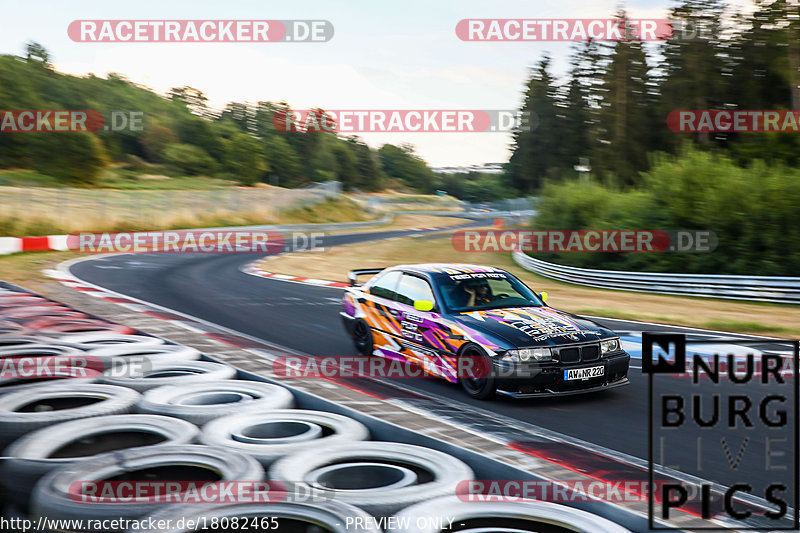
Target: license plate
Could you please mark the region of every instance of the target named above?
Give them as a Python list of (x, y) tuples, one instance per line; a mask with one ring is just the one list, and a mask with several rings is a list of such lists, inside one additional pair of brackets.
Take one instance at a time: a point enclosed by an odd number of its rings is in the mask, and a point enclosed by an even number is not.
[(592, 367), (571, 369), (564, 369), (564, 380), (586, 380), (591, 378), (603, 376), (604, 374), (604, 366), (596, 366)]

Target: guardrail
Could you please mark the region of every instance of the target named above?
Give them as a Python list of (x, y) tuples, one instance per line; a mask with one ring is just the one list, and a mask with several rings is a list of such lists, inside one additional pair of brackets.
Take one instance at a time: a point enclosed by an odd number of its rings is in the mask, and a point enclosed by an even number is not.
[(800, 277), (745, 276), (639, 272), (598, 270), (558, 265), (533, 258), (522, 252), (516, 250), (512, 255), (515, 262), (525, 269), (543, 276), (560, 281), (594, 287), (630, 291), (692, 296), (781, 303), (800, 304)]

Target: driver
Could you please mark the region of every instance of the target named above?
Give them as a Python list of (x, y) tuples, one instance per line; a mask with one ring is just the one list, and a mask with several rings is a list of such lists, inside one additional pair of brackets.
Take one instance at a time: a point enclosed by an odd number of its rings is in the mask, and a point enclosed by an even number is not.
[(467, 303), (467, 307), (472, 307), (487, 304), (493, 301), (493, 297), (488, 282), (485, 280), (468, 280), (462, 285), (465, 291), (469, 296)]

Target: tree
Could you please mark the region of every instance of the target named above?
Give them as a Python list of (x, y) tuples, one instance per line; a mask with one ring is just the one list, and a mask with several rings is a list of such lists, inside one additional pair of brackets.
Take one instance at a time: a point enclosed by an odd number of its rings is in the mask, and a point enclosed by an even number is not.
[(560, 136), (557, 106), (557, 88), (554, 80), (549, 72), (550, 58), (545, 56), (532, 71), (526, 89), (522, 112), (531, 116), (536, 127), (530, 130), (520, 129), (513, 134), (512, 155), (507, 167), (509, 181), (517, 190), (528, 193), (539, 189), (545, 176), (557, 174), (565, 166), (559, 157)]
[(395, 178), (410, 188), (423, 192), (431, 192), (435, 176), (422, 159), (416, 154), (412, 145), (406, 144), (399, 146), (385, 144), (377, 151), (384, 173), (391, 178)]
[(210, 111), (207, 106), (207, 98), (201, 90), (187, 86), (171, 88), (169, 94), (170, 99), (175, 102), (182, 102), (192, 114), (200, 116), (209, 117)]
[(336, 177), (342, 184), (345, 189), (354, 189), (360, 182), (357, 166), (357, 158), (353, 151), (347, 143), (343, 142), (336, 142), (332, 148), (332, 152), (336, 162)]
[(37, 42), (32, 41), (26, 44), (26, 60), (29, 64), (35, 61), (40, 63), (44, 68), (52, 69), (52, 66), (50, 62), (50, 54), (42, 45)]
[[(647, 58), (639, 39), (619, 40), (611, 45), (602, 77), (603, 96), (598, 115), (598, 132), (600, 142), (595, 148), (592, 159), (592, 167), (617, 185), (629, 186), (636, 183), (639, 172), (648, 169), (647, 153), (652, 149), (650, 137), (656, 127), (663, 127), (663, 121), (656, 126), (652, 109), (655, 102), (651, 94)], [(620, 12), (617, 16), (623, 24), (627, 19), (626, 13)]]
[(357, 161), (356, 165), (357, 169), (357, 176), (356, 187), (363, 190), (373, 191), (380, 190), (384, 182), (383, 176), (377, 154), (367, 145), (357, 137), (354, 136), (349, 138), (347, 142), (350, 148), (355, 154)]
[(242, 185), (254, 185), (262, 176), (268, 168), (264, 157), (261, 152), (261, 145), (257, 139), (250, 135), (245, 133), (241, 133), (234, 136), (229, 142), (227, 152), (229, 155), (227, 165), (228, 169)]
[(33, 143), (33, 167), (40, 172), (53, 176), (67, 184), (73, 185), (88, 186), (96, 185), (99, 181), (101, 172), (108, 162), (103, 146), (95, 134), (87, 133), (54, 133), (37, 135)]
[(200, 147), (188, 144), (172, 144), (167, 146), (164, 151), (164, 158), (167, 164), (180, 171), (192, 175), (207, 174), (211, 174), (217, 169), (217, 165), (212, 157)]
[(290, 187), (298, 185), (302, 180), (303, 166), (299, 156), (292, 146), (291, 146), (282, 135), (272, 135), (265, 139), (264, 152), (265, 157), (268, 167), (268, 174), (272, 183), (286, 187)]

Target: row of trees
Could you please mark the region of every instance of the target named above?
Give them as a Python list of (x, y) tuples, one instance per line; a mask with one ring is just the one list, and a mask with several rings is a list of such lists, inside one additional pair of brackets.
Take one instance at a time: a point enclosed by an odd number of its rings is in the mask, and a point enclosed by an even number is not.
[(390, 185), (426, 190), (434, 186), (434, 174), (416, 154), (410, 145), (385, 145), (375, 151), (357, 137), (342, 138), (327, 132), (287, 132), (275, 130), (274, 119), (290, 110), (287, 103), (259, 102), (255, 104), (232, 102), (220, 113), (209, 108), (204, 93), (191, 87), (174, 88), (166, 98), (113, 73), (105, 79), (90, 75), (78, 78), (53, 71), (48, 51), (36, 43), (30, 43), (25, 58), (9, 55), (0, 56), (0, 109), (87, 109), (100, 111), (107, 119), (111, 111), (135, 111), (144, 113), (143, 128), (91, 133), (50, 134), (6, 133), (0, 134), (0, 168), (32, 168), (71, 184), (96, 184), (103, 169), (113, 163), (157, 164), (174, 173), (224, 177), (247, 185), (262, 181), (288, 187), (299, 187), (315, 181), (338, 180), (348, 189), (377, 190)]
[[(535, 130), (516, 132), (507, 171), (511, 185), (523, 192), (539, 191), (544, 182), (575, 174), (574, 168), (583, 158), (588, 159), (594, 175), (606, 184), (619, 187), (634, 187), (642, 184), (641, 172), (651, 168), (654, 152), (675, 153), (688, 138), (701, 148), (724, 151), (740, 166), (757, 159), (794, 165), (800, 163), (800, 141), (797, 133), (674, 133), (666, 127), (667, 114), (676, 109), (800, 109), (800, 9), (794, 0), (774, 0), (758, 2), (756, 11), (746, 16), (732, 13), (721, 0), (684, 0), (671, 11), (671, 18), (683, 21), (686, 32), (677, 31), (674, 37), (662, 44), (649, 45), (633, 40), (610, 43), (586, 42), (574, 48), (566, 81), (559, 81), (552, 75), (550, 57), (543, 57), (531, 71), (522, 108), (539, 120)], [(683, 39), (695, 31), (695, 38)]]

